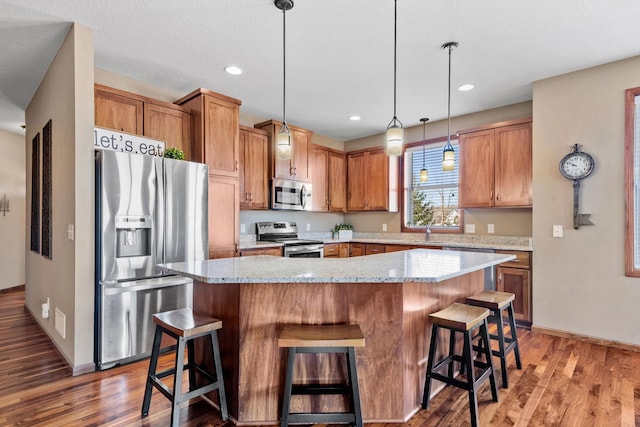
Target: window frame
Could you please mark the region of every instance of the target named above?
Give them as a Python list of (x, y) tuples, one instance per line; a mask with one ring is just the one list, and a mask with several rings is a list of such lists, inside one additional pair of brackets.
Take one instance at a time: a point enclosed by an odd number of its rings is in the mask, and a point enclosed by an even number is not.
[[(625, 90), (625, 143), (624, 147), (625, 193), (625, 275), (629, 277), (640, 277), (640, 267), (636, 268), (634, 261), (636, 249), (635, 241), (636, 217), (635, 206), (637, 202), (634, 189), (636, 184), (640, 184), (635, 182), (635, 172), (634, 167), (636, 154), (640, 157), (640, 153), (636, 153), (634, 141), (635, 137), (635, 101), (636, 97), (640, 97), (640, 87)], [(640, 133), (640, 129), (636, 130)]]
[[(436, 144), (441, 144), (447, 141), (447, 136), (442, 137), (432, 138), (425, 141), (418, 141), (409, 143), (404, 145), (402, 154), (399, 160), (398, 175), (400, 207), (401, 223), (401, 232), (414, 233), (426, 233), (426, 226), (422, 227), (410, 227), (406, 226), (405, 221), (406, 208), (404, 179), (405, 173), (405, 152), (409, 149), (416, 147), (421, 147), (425, 143), (427, 148), (431, 145)], [(448, 228), (435, 227), (431, 227), (431, 233), (463, 234), (464, 214), (464, 210), (458, 205), (459, 215), (459, 223), (457, 228), (452, 227)], [(458, 196), (460, 189), (460, 182), (458, 176)], [(458, 141), (455, 149), (459, 150), (460, 146)], [(459, 140), (456, 135), (456, 140)]]

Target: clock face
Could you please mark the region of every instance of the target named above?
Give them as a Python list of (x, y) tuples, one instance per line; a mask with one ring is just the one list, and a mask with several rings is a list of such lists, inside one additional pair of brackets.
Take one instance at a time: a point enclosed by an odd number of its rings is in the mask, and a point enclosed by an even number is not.
[(571, 180), (582, 179), (590, 175), (593, 170), (594, 164), (593, 158), (589, 154), (582, 152), (575, 152), (567, 155), (560, 161), (560, 171), (566, 178)]

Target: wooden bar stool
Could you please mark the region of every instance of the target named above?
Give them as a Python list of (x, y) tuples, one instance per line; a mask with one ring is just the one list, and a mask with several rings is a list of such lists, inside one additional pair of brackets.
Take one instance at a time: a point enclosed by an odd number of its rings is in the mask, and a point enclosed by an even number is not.
[[(218, 389), (222, 421), (228, 419), (226, 399), (218, 341), (217, 330), (222, 328), (222, 321), (217, 319), (198, 314), (189, 309), (179, 309), (153, 315), (153, 320), (156, 324), (156, 328), (143, 402), (142, 411), (142, 418), (148, 416), (153, 387), (157, 388), (160, 392), (172, 402), (171, 421), (171, 426), (179, 426), (180, 403)], [(177, 343), (175, 367), (156, 373), (161, 341), (163, 333), (175, 338)], [(210, 335), (215, 371), (215, 375), (200, 365), (195, 363), (194, 354), (194, 339)], [(186, 394), (182, 392), (182, 374), (184, 370), (188, 370), (189, 380), (189, 390)], [(205, 377), (210, 383), (196, 389), (196, 372)], [(174, 375), (173, 388), (171, 389), (164, 384), (161, 379), (170, 375)], [(184, 360), (185, 342), (187, 346), (188, 362), (185, 366)]]
[[(427, 409), (430, 402), (432, 378), (468, 391), (472, 426), (477, 426), (479, 422), (478, 417), (477, 391), (480, 384), (489, 377), (493, 401), (498, 401), (498, 396), (495, 375), (493, 368), (488, 336), (487, 319), (490, 313), (488, 309), (459, 303), (454, 303), (448, 307), (429, 316), (432, 323), (432, 329), (427, 370), (422, 405), (422, 409)], [(438, 332), (441, 328), (450, 330), (449, 354), (441, 360), (436, 361)], [(456, 378), (453, 367), (454, 361), (462, 364), (461, 370), (466, 372), (466, 381)], [(464, 340), (462, 355), (456, 354), (456, 332), (462, 332)], [(475, 331), (479, 331), (481, 338), (478, 346), (473, 346), (472, 340)], [(478, 359), (474, 360), (472, 356), (473, 349), (485, 356), (485, 363)], [(446, 375), (438, 373), (444, 365), (448, 368)], [(481, 370), (476, 376), (476, 368)]]
[[(493, 355), (500, 358), (501, 366), (502, 384), (503, 388), (508, 388), (508, 379), (506, 358), (509, 352), (514, 352), (517, 369), (522, 369), (519, 350), (514, 313), (513, 302), (516, 296), (512, 293), (501, 292), (495, 291), (484, 291), (479, 294), (467, 298), (467, 303), (476, 306), (487, 308), (492, 312), (488, 320), (491, 322), (495, 321), (497, 325), (497, 335), (489, 335), (491, 339), (497, 340), (498, 344), (498, 350), (492, 350)], [(503, 310), (507, 310), (510, 333), (510, 337), (505, 336), (504, 327)]]
[[(286, 376), (281, 418), (281, 427), (285, 427), (292, 423), (312, 424), (317, 423), (352, 423), (359, 427), (363, 427), (355, 354), (355, 347), (364, 347), (364, 337), (359, 325), (285, 325), (280, 333), (278, 343), (279, 347), (289, 348), (287, 361)], [(300, 353), (344, 353), (346, 357), (348, 378), (348, 384), (315, 384), (293, 385), (295, 356)], [(290, 407), (291, 395), (301, 395), (339, 394), (349, 395), (352, 412), (344, 412), (290, 413)]]

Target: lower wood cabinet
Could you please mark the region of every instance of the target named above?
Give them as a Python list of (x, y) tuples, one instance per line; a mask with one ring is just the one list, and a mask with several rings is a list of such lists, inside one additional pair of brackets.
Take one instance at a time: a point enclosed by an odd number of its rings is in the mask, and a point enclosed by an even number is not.
[(360, 256), (364, 256), (365, 254), (365, 244), (363, 243), (350, 243), (350, 254), (349, 256), (353, 257)]
[(531, 314), (532, 310), (531, 304), (532, 300), (531, 296), (532, 290), (531, 263), (531, 253), (523, 251), (504, 251), (500, 250), (495, 253), (516, 255), (516, 259), (501, 264), (497, 266), (497, 279), (496, 290), (515, 294), (515, 299), (513, 303), (516, 320), (519, 324), (530, 327), (532, 320)]
[(244, 249), (240, 251), (240, 256), (247, 256), (266, 255), (279, 256), (283, 256), (283, 247), (272, 247), (270, 248), (258, 248)]
[(372, 244), (368, 243), (366, 244), (365, 245), (365, 255), (370, 255), (382, 253), (385, 253), (385, 245), (383, 244)]
[(324, 252), (323, 256), (326, 258), (344, 258), (350, 256), (350, 243), (330, 243), (324, 245)]

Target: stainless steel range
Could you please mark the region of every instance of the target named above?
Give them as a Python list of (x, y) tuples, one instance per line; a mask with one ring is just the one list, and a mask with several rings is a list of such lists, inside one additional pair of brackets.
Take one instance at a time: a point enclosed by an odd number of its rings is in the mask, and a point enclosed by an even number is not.
[(284, 246), (283, 257), (300, 258), (322, 258), (324, 245), (322, 241), (299, 239), (297, 224), (294, 222), (257, 222), (257, 240), (283, 243)]

